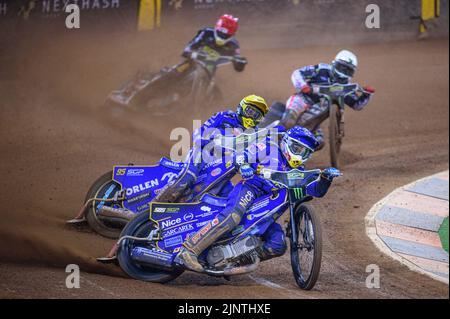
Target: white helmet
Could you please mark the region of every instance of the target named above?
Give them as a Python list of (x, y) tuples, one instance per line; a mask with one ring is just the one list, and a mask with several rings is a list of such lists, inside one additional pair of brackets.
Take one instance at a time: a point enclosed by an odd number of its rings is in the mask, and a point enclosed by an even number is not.
[(333, 71), (337, 77), (348, 80), (353, 77), (356, 70), (358, 66), (358, 59), (355, 54), (347, 50), (341, 50), (336, 56), (332, 63), (333, 67)]

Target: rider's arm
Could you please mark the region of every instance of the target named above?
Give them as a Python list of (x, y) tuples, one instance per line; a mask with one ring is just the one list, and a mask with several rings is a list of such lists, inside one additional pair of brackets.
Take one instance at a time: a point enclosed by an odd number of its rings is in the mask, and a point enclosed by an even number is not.
[(297, 93), (301, 92), (304, 88), (308, 86), (308, 84), (309, 80), (313, 77), (316, 71), (316, 66), (312, 65), (311, 66), (307, 66), (294, 71), (291, 77), (291, 80), (295, 88)]
[(346, 96), (344, 101), (346, 105), (347, 105), (353, 109), (358, 111), (363, 109), (370, 101), (372, 94), (371, 94), (367, 92), (354, 92)]
[(219, 134), (224, 135), (225, 133), (224, 129), (220, 127), (223, 120), (224, 112), (218, 112), (206, 121), (201, 127), (194, 131), (193, 135), (193, 139), (194, 147), (198, 147), (202, 148), (208, 144), (215, 135)]
[(307, 194), (311, 196), (320, 198), (325, 196), (331, 184), (331, 181), (322, 177), (319, 180), (315, 181), (307, 186)]
[(244, 71), (245, 68), (247, 64), (248, 63), (246, 58), (242, 56), (241, 55), (240, 46), (237, 40), (234, 39), (232, 44), (230, 44), (234, 47), (233, 52), (233, 57), (235, 58), (233, 61), (233, 66), (235, 70), (235, 71), (240, 72)]
[(183, 52), (182, 56), (186, 58), (190, 58), (192, 52), (196, 51), (202, 44), (204, 41), (205, 34), (205, 30), (200, 30), (194, 38), (194, 39), (189, 42), (185, 48)]

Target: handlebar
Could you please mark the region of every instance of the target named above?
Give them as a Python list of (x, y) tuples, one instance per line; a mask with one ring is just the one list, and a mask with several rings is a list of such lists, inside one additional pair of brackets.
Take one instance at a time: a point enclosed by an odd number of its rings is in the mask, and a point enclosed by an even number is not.
[(327, 96), (333, 99), (344, 95), (344, 96), (353, 92), (358, 91), (363, 91), (363, 89), (357, 84), (342, 84), (334, 83), (336, 84), (328, 85), (319, 85), (315, 84), (311, 85), (313, 93), (318, 95)]
[(258, 174), (265, 179), (270, 180), (275, 183), (285, 188), (290, 189), (304, 187), (315, 181), (319, 178), (323, 171), (319, 169), (312, 170), (306, 171), (302, 171), (295, 169), (288, 171), (277, 171), (269, 169), (263, 168)]

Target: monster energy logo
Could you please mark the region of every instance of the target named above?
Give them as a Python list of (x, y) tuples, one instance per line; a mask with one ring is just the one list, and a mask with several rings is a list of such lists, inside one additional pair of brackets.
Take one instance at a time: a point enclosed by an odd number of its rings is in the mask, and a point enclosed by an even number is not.
[(293, 191), (295, 198), (296, 199), (300, 199), (304, 197), (304, 195), (303, 188), (294, 188)]

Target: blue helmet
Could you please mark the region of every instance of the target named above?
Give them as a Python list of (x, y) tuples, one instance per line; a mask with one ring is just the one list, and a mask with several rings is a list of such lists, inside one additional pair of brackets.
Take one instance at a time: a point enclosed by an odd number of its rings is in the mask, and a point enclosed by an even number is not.
[(301, 166), (309, 159), (312, 154), (317, 148), (319, 144), (313, 133), (311, 133), (308, 129), (298, 126), (294, 126), (285, 133), (281, 142), (281, 149), (289, 164), (292, 168), (296, 168)]

